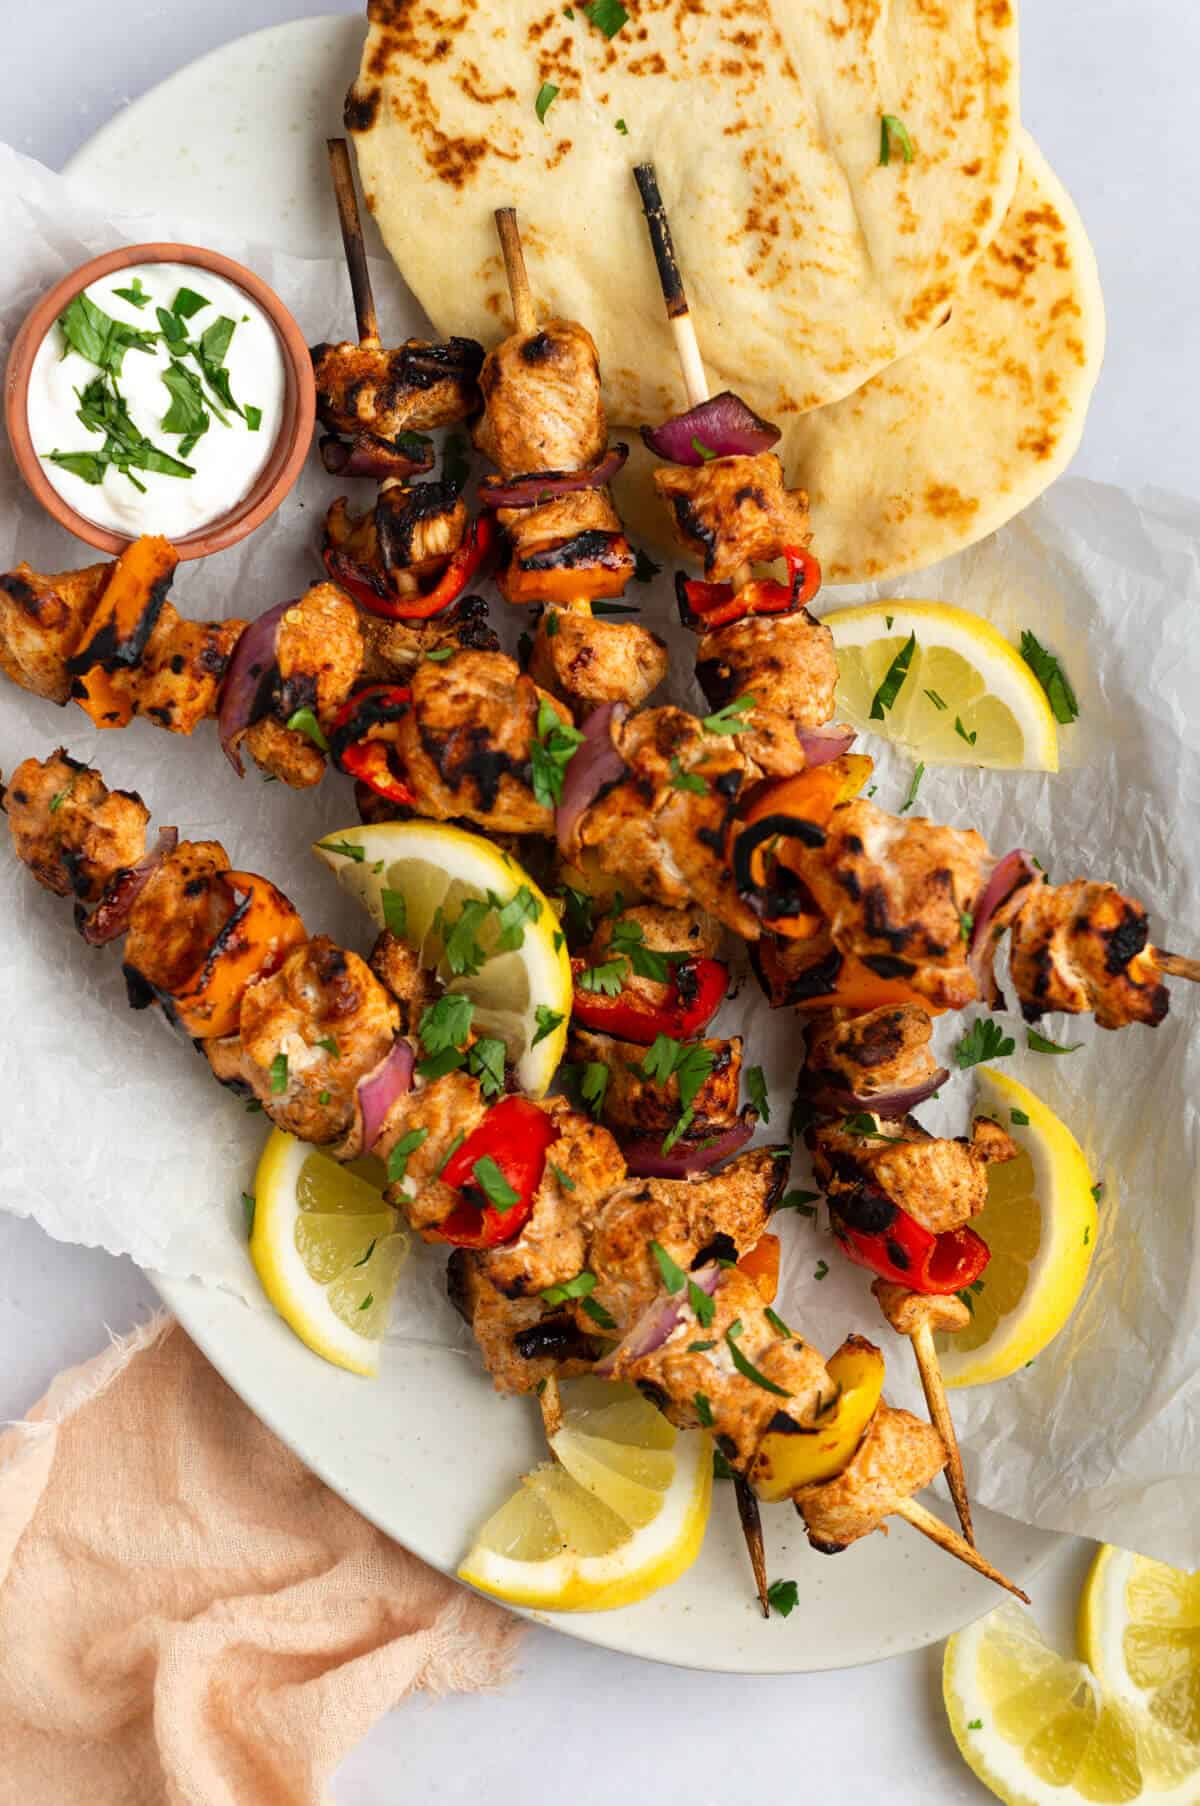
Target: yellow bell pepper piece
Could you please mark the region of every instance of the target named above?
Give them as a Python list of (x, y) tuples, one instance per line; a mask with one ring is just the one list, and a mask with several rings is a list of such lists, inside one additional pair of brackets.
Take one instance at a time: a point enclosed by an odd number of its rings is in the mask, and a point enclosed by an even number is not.
[(880, 1402), (886, 1365), (879, 1349), (862, 1337), (850, 1336), (830, 1358), (826, 1369), (839, 1388), (835, 1405), (810, 1427), (769, 1431), (761, 1441), (749, 1477), (752, 1488), (763, 1499), (774, 1503), (790, 1497), (801, 1487), (831, 1479), (843, 1470), (856, 1450)]

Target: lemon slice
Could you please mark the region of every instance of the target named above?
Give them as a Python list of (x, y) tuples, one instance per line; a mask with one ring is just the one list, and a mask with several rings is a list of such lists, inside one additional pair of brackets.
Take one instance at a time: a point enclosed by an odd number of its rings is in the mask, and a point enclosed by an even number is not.
[(484, 1525), (458, 1572), (461, 1579), (507, 1603), (555, 1611), (606, 1610), (634, 1603), (678, 1578), (693, 1563), (703, 1540), (711, 1500), (712, 1444), (704, 1431), (678, 1432), (632, 1388), (585, 1379), (564, 1389), (565, 1422), (550, 1444), (557, 1461), (539, 1466), (523, 1477), (517, 1490)]
[[(823, 618), (833, 635), (840, 670), (834, 710), (863, 730), (879, 733), (928, 763), (1053, 771), (1058, 769), (1057, 727), (1045, 691), (1018, 652), (988, 620), (945, 603), (906, 600), (877, 602), (830, 613)], [(911, 635), (917, 640), (906, 675), (883, 719), (870, 719), (873, 699)]]
[(398, 1229), (398, 1213), (383, 1202), (381, 1189), (387, 1179), (381, 1164), (368, 1158), (345, 1167), (277, 1128), (267, 1140), (256, 1172), (254, 1214), (249, 1246), (251, 1259), (270, 1302), (303, 1342), (324, 1359), (358, 1374), (375, 1376), (391, 1301), (409, 1245), (407, 1236)]
[[(564, 1052), (572, 998), (571, 968), (557, 916), (541, 890), (518, 862), (480, 836), (447, 824), (413, 821), (365, 825), (330, 834), (314, 848), (348, 890), (362, 902), (380, 927), (391, 926), (418, 950), (422, 964), (437, 971), (450, 990), (465, 993), (476, 1005), (473, 1025), (477, 1032), (504, 1040), (522, 1090), (536, 1098), (545, 1094)], [(484, 915), (472, 937), (487, 956), (477, 973), (455, 972), (445, 944), (465, 906), (494, 897), (502, 907), (524, 892), (529, 914), (517, 925), (522, 945), (500, 947), (504, 934), (496, 909)], [(545, 1023), (559, 1018), (546, 1033)]]
[(1015, 1806), (1080, 1806), (1084, 1803), (1150, 1801), (1155, 1806), (1200, 1806), (1200, 1754), (1137, 1704), (1104, 1687), (1085, 1664), (1062, 1658), (1046, 1645), (1029, 1613), (1006, 1604), (948, 1640), (943, 1667), (943, 1694), (952, 1732), (965, 1761), (995, 1796)]
[(1107, 1545), (1100, 1549), (1090, 1571), (1080, 1605), (1080, 1647), (1103, 1685), (1116, 1695), (1146, 1710), (1155, 1722), (1189, 1745), (1196, 1765), (1200, 1767), (1200, 1572), (1189, 1573)]
[(978, 1070), (978, 1110), (995, 1118), (1023, 1151), (1018, 1159), (988, 1168), (988, 1203), (971, 1224), (992, 1250), (979, 1290), (971, 1293), (972, 1321), (962, 1332), (935, 1337), (947, 1386), (961, 1387), (1002, 1379), (1033, 1359), (1062, 1329), (1084, 1288), (1096, 1242), (1097, 1212), (1087, 1160), (1069, 1130), (1025, 1085), (991, 1067)]

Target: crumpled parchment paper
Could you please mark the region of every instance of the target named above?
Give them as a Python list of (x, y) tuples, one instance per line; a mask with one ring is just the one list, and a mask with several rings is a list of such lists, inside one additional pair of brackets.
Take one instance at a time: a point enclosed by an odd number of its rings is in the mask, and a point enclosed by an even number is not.
[[(1105, 1034), (1089, 1019), (1047, 1018), (1044, 1032), (1085, 1046), (1067, 1058), (1028, 1053), (1018, 1018), (1004, 1019), (1019, 1048), (1006, 1064), (1071, 1125), (1104, 1188), (1098, 1244), (1087, 1289), (1067, 1328), (1028, 1370), (953, 1398), (973, 1496), (1032, 1524), (1104, 1538), (1184, 1566), (1200, 1565), (1200, 1279), (1195, 1227), (1200, 1105), (1197, 998), (1177, 982), (1166, 1024)], [(1067, 480), (995, 537), (890, 592), (950, 600), (989, 616), (1013, 641), (1026, 625), (1061, 656), (1080, 698), (1081, 721), (1061, 734), (1063, 769), (1056, 777), (943, 768), (926, 772), (916, 812), (981, 830), (996, 850), (1028, 846), (1058, 881), (1087, 873), (1107, 876), (1150, 905), (1158, 944), (1193, 953), (1200, 942), (1200, 502)], [(250, 1184), (265, 1125), (212, 1083), (204, 1062), (153, 1013), (128, 1012), (117, 950), (88, 950), (72, 931), (70, 907), (39, 889), (3, 845), (0, 849), (0, 1206), (35, 1218), (55, 1237), (129, 1254), (144, 1267), (224, 1286), (265, 1309), (246, 1255), (240, 1192)], [(0, 770), (62, 743), (117, 784), (140, 788), (157, 822), (225, 841), (235, 863), (264, 871), (287, 889), (309, 924), (366, 951), (372, 929), (307, 848), (356, 818), (349, 783), (334, 773), (308, 794), (233, 776), (209, 727), (184, 740), (139, 722), (126, 732), (99, 734), (74, 706), (61, 711), (6, 684), (0, 691)], [(43, 167), (0, 146), (0, 355), (36, 297), (90, 255), (124, 241), (190, 238), (186, 221), (99, 212)], [(337, 488), (314, 461), (280, 512), (243, 546), (179, 570), (173, 598), (187, 615), (256, 615), (317, 577), (321, 515)], [(884, 1343), (894, 1400), (921, 1408), (910, 1352), (878, 1318), (865, 1275), (843, 1261), (824, 1224), (790, 1214), (778, 1222), (785, 1245), (780, 1311), (826, 1350), (853, 1327)], [(309, 262), (231, 239), (217, 247), (254, 267), (292, 307), (311, 341), (350, 335), (352, 312), (341, 258)], [(742, 1032), (771, 1083), (772, 1119), (762, 1138), (784, 1136), (801, 1030), (791, 1013), (770, 1013), (741, 959), (741, 984), (716, 1024), (720, 1033)], [(6, 446), (0, 456), (0, 567), (72, 568), (97, 556), (55, 527), (22, 488)], [(418, 1246), (401, 1283), (391, 1338), (463, 1345), (463, 1332), (441, 1294), (441, 1255)], [(629, 595), (673, 645), (672, 699), (696, 707), (691, 638), (676, 626), (669, 571)], [(421, 329), (421, 316), (388, 265), (373, 268), (386, 334)], [(970, 1112), (969, 1073), (921, 1113), (933, 1130), (960, 1132)], [(905, 756), (872, 741), (881, 805), (899, 805), (912, 772)], [(943, 1055), (966, 1025), (957, 1018), (937, 1025)], [(820, 599), (826, 611), (861, 597), (841, 589)], [(809, 1179), (801, 1149), (792, 1183)]]

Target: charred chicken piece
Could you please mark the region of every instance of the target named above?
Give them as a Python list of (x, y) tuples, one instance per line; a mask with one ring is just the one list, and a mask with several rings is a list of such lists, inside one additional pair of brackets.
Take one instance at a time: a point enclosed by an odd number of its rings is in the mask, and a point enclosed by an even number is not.
[(514, 332), (486, 357), (478, 380), (487, 412), (472, 430), (475, 444), (507, 477), (538, 471), (573, 471), (595, 464), (607, 446), (607, 424), (601, 400), (598, 356), (594, 341), (582, 324), (551, 318), (531, 333)]
[(880, 1278), (873, 1281), (872, 1290), (888, 1323), (896, 1333), (910, 1338), (926, 1327), (932, 1331), (956, 1332), (966, 1327), (971, 1317), (970, 1309), (957, 1294), (921, 1294)]
[(378, 937), (370, 954), (368, 962), (372, 971), (399, 1005), (402, 1033), (415, 1036), (423, 1011), (436, 999), (437, 987), (432, 974), (421, 965), (416, 950), (407, 942), (399, 938), (388, 930), (384, 930)]
[(319, 784), (325, 769), (325, 756), (307, 734), (288, 725), (298, 711), (308, 708), (322, 726), (327, 727), (361, 675), (363, 641), (354, 604), (335, 584), (316, 583), (281, 617), (276, 644), (277, 671), (266, 713), (246, 731), (243, 743), (261, 770), (297, 789)]
[(666, 677), (669, 664), (668, 648), (659, 636), (635, 622), (606, 620), (549, 606), (542, 616), (535, 635), (529, 674), (548, 691), (563, 698), (581, 718), (605, 702), (623, 702), (638, 709)]
[[(541, 703), (552, 701), (504, 654), (463, 652), (443, 664), (424, 662), (413, 671), (411, 706), (400, 722), (398, 754), (422, 813), (437, 820), (465, 819), (500, 832), (552, 834), (553, 810), (534, 796), (532, 764)], [(562, 719), (566, 712), (560, 703), (551, 705)]]
[(1170, 999), (1148, 940), (1147, 914), (1141, 904), (1122, 895), (1113, 885), (1080, 879), (1061, 886), (1038, 885), (1030, 891), (1012, 926), (1010, 970), (1026, 1019), (1034, 1022), (1048, 1009), (1075, 1013), (1094, 1011), (1098, 1025), (1112, 1030), (1138, 1020), (1154, 1027), (1166, 1016)]
[[(620, 1134), (665, 1137), (678, 1123), (681, 1112), (679, 1080), (674, 1074), (664, 1083), (646, 1075), (647, 1048), (606, 1035), (575, 1029), (570, 1036), (570, 1059), (584, 1063), (598, 1063), (608, 1068), (609, 1080), (603, 1104), (604, 1119)], [(738, 1122), (742, 1047), (741, 1036), (726, 1040), (708, 1039), (690, 1044), (703, 1050), (713, 1062), (690, 1107), (694, 1114), (686, 1138), (693, 1142), (727, 1131)]]
[(179, 990), (198, 970), (236, 905), (224, 878), (231, 866), (227, 852), (218, 841), (182, 842), (158, 865), (132, 907), (124, 953), (126, 977), (137, 980), (155, 994), (169, 995)]
[(636, 560), (622, 532), (621, 522), (606, 487), (569, 492), (532, 507), (500, 508), (497, 517), (511, 544), (511, 559), (496, 580), (502, 595), (511, 603), (589, 601), (621, 595), (633, 574)]
[(785, 545), (806, 548), (812, 538), (805, 491), (785, 489), (781, 462), (773, 452), (712, 459), (698, 466), (661, 465), (654, 470), (654, 483), (671, 516), (675, 534), (683, 549), (702, 562), (707, 580), (729, 582), (745, 563), (774, 561)]
[(488, 623), (488, 605), (479, 595), (466, 595), (429, 622), (392, 621), (363, 612), (358, 618), (364, 646), (362, 673), (364, 679), (379, 681), (405, 680), (429, 654), (440, 654), (446, 649), (499, 653), (500, 639)]
[(891, 1205), (902, 1210), (935, 1235), (960, 1228), (983, 1209), (988, 1195), (987, 1168), (990, 1163), (1015, 1157), (1017, 1148), (990, 1119), (980, 1119), (988, 1126), (972, 1140), (933, 1138), (911, 1116), (902, 1121), (876, 1124), (877, 1133), (869, 1134), (837, 1124), (822, 1124), (809, 1129), (805, 1138), (813, 1157), (815, 1175), (833, 1210), (856, 1228), (879, 1228), (874, 1212)]
[(312, 348), (319, 418), (331, 431), (352, 436), (360, 430), (391, 444), (401, 434), (421, 432), (463, 421), (479, 409), (478, 375), (483, 361), (482, 347), (470, 339), (453, 338), (441, 344), (412, 339), (393, 349), (367, 343), (320, 344)]
[(94, 614), (111, 566), (102, 562), (75, 571), (43, 576), (24, 562), (0, 577), (0, 670), (20, 688), (62, 705), (70, 698), (72, 679), (68, 664)]
[(420, 1145), (408, 1156), (404, 1178), (384, 1189), (387, 1202), (402, 1210), (413, 1228), (421, 1233), (434, 1228), (456, 1207), (460, 1196), (437, 1177), (453, 1148), (479, 1125), (488, 1111), (477, 1081), (460, 1069), (431, 1082), (419, 1079), (388, 1115), (383, 1133), (372, 1150), (385, 1160), (395, 1144), (412, 1131), (425, 1131)]
[(345, 555), (365, 579), (373, 583), (382, 598), (415, 595), (422, 580), (438, 574), (462, 543), (468, 521), (467, 507), (453, 487), (443, 482), (404, 483), (393, 479), (381, 485), (375, 507), (361, 516), (351, 515), (345, 497), (338, 497), (327, 512), (325, 527), (325, 551)]
[(968, 963), (969, 920), (994, 862), (978, 832), (943, 827), (925, 819), (895, 817), (858, 797), (835, 809), (818, 846), (793, 841), (795, 870), (812, 895), (838, 951), (855, 955), (880, 979), (903, 979), (936, 1005), (959, 1009), (976, 998), (976, 983)]
[[(546, 1106), (560, 1131), (536, 1194), (532, 1213), (517, 1238), (481, 1254), (480, 1265), (489, 1282), (508, 1298), (530, 1297), (570, 1280), (588, 1267), (588, 1245), (598, 1210), (626, 1178), (625, 1163), (618, 1146), (608, 1130), (569, 1108), (563, 1099), (553, 1099)], [(580, 1319), (580, 1328), (596, 1326), (585, 1316)]]
[(936, 1429), (908, 1413), (880, 1404), (855, 1455), (839, 1475), (823, 1483), (802, 1488), (794, 1500), (806, 1527), (811, 1545), (821, 1553), (836, 1553), (880, 1527), (883, 1519), (905, 1500), (928, 1485), (946, 1464), (946, 1449)]
[(836, 1011), (811, 1019), (806, 1031), (805, 1077), (865, 1100), (875, 1095), (918, 1088), (939, 1069), (929, 1046), (933, 1026), (929, 1014), (917, 1004), (884, 1006), (858, 1016)]
[(59, 749), (44, 761), (27, 759), (14, 770), (3, 799), (17, 857), (28, 866), (39, 883), (59, 896), (73, 896), (85, 903), (96, 902), (115, 875), (135, 865), (144, 856), (149, 812), (136, 793), (108, 789), (98, 773)]
[(538, 1297), (507, 1298), (487, 1277), (481, 1256), (458, 1248), (449, 1257), (446, 1285), (452, 1302), (472, 1330), (486, 1368), (497, 1391), (508, 1395), (536, 1392), (548, 1379), (577, 1377), (591, 1369), (598, 1346), (593, 1325), (590, 1333), (582, 1331), (565, 1309), (549, 1310)]
[(751, 617), (702, 634), (698, 649), (696, 676), (713, 709), (721, 709), (743, 694), (753, 694), (759, 709), (784, 717), (803, 729), (820, 727), (832, 719), (838, 674), (831, 632), (804, 609), (792, 615), (779, 617)]
[[(724, 935), (720, 924), (695, 905), (672, 910), (652, 903), (624, 908), (619, 915), (606, 914), (596, 928), (586, 952), (586, 963), (590, 968), (608, 962), (614, 935), (618, 930), (637, 939), (637, 945), (651, 954), (679, 955), (685, 963), (716, 957)], [(639, 974), (626, 954), (621, 984), (621, 996), (646, 1003), (651, 1009), (661, 1009), (677, 1001), (692, 1002), (695, 992), (687, 990), (689, 964), (674, 965), (670, 984)]]

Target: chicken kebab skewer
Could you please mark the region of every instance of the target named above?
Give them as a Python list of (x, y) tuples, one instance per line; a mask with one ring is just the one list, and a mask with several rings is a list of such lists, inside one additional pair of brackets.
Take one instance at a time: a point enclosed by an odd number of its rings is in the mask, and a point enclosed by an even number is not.
[[(556, 1099), (542, 1106), (515, 1094), (488, 1101), (469, 1067), (417, 1061), (440, 1026), (444, 1052), (453, 1041), (443, 1003), (409, 947), (385, 933), (368, 964), (320, 936), (310, 939), (288, 900), (263, 877), (233, 870), (217, 842), (187, 843), (168, 828), (146, 853), (147, 809), (133, 793), (108, 790), (99, 774), (59, 751), (45, 761), (27, 760), (12, 774), (4, 800), (14, 851), (46, 888), (77, 900), (80, 931), (92, 945), (125, 937), (124, 969), (135, 1006), (157, 1001), (198, 1046), (221, 1081), (253, 1096), (277, 1125), (345, 1160), (371, 1150), (388, 1163), (388, 1196), (424, 1238), (454, 1244), (454, 1291), (467, 1309), (487, 1364), (503, 1390), (530, 1391), (553, 1373), (588, 1369), (647, 1309), (662, 1282), (700, 1320), (729, 1305), (719, 1327), (731, 1348), (747, 1327), (754, 1335), (732, 1358), (743, 1380), (766, 1318), (761, 1295), (750, 1279), (710, 1264), (714, 1248), (744, 1259), (758, 1246), (783, 1184), (783, 1149), (757, 1149), (705, 1182), (628, 1180), (620, 1150), (607, 1132)], [(854, 1382), (872, 1404), (862, 1419), (843, 1413), (834, 1378), (795, 1410), (796, 1423), (811, 1431), (838, 1428), (837, 1459), (826, 1475), (796, 1460), (807, 1444), (786, 1431), (793, 1450), (779, 1497), (795, 1495), (817, 1546), (843, 1546), (895, 1509), (980, 1572), (1009, 1583), (911, 1497), (945, 1462), (937, 1432), (908, 1418), (901, 1442), (870, 1436), (883, 1368), (872, 1349), (872, 1370)], [(761, 1398), (720, 1389), (716, 1373), (710, 1382), (722, 1422), (764, 1429)], [(734, 1451), (742, 1468), (753, 1453), (755, 1491), (769, 1487), (770, 1439), (744, 1429)], [(757, 1367), (771, 1400), (793, 1394)]]

